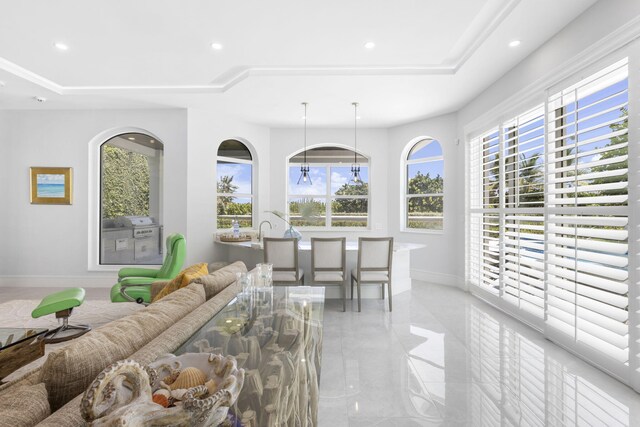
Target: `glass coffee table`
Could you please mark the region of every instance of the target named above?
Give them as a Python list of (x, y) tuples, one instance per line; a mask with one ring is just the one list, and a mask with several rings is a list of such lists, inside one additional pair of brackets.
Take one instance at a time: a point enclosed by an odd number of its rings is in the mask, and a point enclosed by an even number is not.
[(48, 329), (40, 328), (0, 328), (0, 381), (14, 371), (23, 366), (44, 355), (44, 343), (43, 339)]
[(235, 356), (239, 367), (245, 369), (245, 382), (237, 400), (230, 410), (243, 426), (294, 425), (317, 426), (317, 416), (322, 345), (322, 322), (324, 303), (324, 287), (277, 286), (270, 288), (254, 288), (251, 292), (241, 293), (214, 316), (196, 333), (176, 351), (175, 355), (197, 352), (213, 353)]

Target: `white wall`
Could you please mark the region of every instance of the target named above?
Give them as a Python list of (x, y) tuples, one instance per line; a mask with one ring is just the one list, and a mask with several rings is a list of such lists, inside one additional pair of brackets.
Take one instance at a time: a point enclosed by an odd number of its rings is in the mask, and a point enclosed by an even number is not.
[(271, 168), (269, 160), (269, 130), (265, 127), (250, 125), (219, 112), (190, 109), (188, 113), (188, 167), (183, 172), (188, 181), (187, 193), (188, 205), (187, 215), (188, 249), (186, 263), (207, 262), (226, 259), (226, 251), (213, 243), (216, 230), (216, 158), (219, 144), (226, 139), (237, 139), (247, 143), (253, 149), (257, 159), (257, 190), (254, 194), (256, 198), (258, 216), (256, 225), (269, 214), (263, 213), (270, 208), (270, 182)]
[(9, 118), (7, 112), (0, 110), (0, 236), (3, 236), (3, 243), (0, 249), (0, 275), (7, 261), (5, 258), (4, 247), (11, 244), (4, 236), (6, 236), (9, 228), (10, 211), (7, 207), (8, 200), (6, 199), (9, 189), (10, 178), (8, 168), (10, 161), (8, 150), (7, 141), (9, 137)]
[[(165, 153), (164, 174), (165, 232), (184, 231), (187, 227), (186, 155), (187, 125), (185, 110), (138, 110), (50, 111), (11, 111), (2, 114), (6, 119), (0, 132), (0, 150), (4, 164), (1, 195), (3, 217), (0, 225), (4, 243), (0, 246), (0, 285), (8, 286), (27, 285), (90, 286), (98, 284), (107, 285), (113, 281), (115, 273), (89, 272), (87, 248), (88, 230), (88, 175), (89, 141), (105, 130), (122, 127), (137, 127), (148, 130), (159, 137), (164, 144)], [(29, 201), (29, 170), (30, 166), (69, 166), (73, 168), (73, 205), (32, 205)]]
[[(387, 180), (389, 163), (387, 146), (388, 138), (388, 133), (386, 129), (358, 129), (358, 151), (370, 158), (370, 210), (371, 216), (369, 220), (371, 230), (363, 231), (338, 231), (334, 232), (324, 231), (320, 232), (302, 231), (304, 239), (315, 237), (345, 236), (350, 240), (355, 240), (358, 236), (369, 235), (386, 235), (388, 231), (388, 185)], [(292, 154), (302, 150), (304, 134), (302, 129), (271, 129), (270, 136), (271, 144), (270, 161), (272, 173), (270, 178), (271, 190), (271, 209), (285, 211), (287, 203), (287, 193), (286, 172), (288, 165), (287, 160)], [(354, 138), (353, 129), (307, 129), (307, 148), (323, 145), (338, 145), (347, 148), (353, 148)], [(270, 232), (270, 236), (281, 237), (285, 229), (282, 221), (272, 215), (269, 219), (275, 228)]]
[[(464, 219), (463, 200), (464, 188), (464, 172), (461, 167), (464, 156), (463, 145), (457, 143), (457, 123), (455, 113), (391, 128), (389, 134), (387, 162), (388, 162), (388, 184), (390, 192), (388, 207), (389, 233), (401, 241), (424, 244), (427, 248), (411, 251), (412, 278), (450, 285), (462, 285), (462, 277), (458, 273), (459, 254), (462, 249), (461, 242)], [(401, 190), (403, 186), (402, 154), (409, 143), (417, 137), (430, 137), (439, 141), (443, 149), (444, 163), (444, 226), (442, 232), (425, 233), (401, 231), (401, 212), (400, 205), (405, 202)]]

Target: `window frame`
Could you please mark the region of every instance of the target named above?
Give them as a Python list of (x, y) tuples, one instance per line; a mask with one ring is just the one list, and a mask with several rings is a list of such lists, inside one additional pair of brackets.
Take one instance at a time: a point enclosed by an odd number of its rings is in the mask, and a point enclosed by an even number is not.
[[(256, 155), (250, 144), (243, 140), (236, 138), (229, 138), (222, 141), (218, 146), (216, 153), (216, 231), (227, 230), (229, 228), (218, 228), (218, 217), (217, 213), (218, 197), (225, 197), (248, 198), (250, 199), (252, 207), (251, 214), (251, 227), (240, 227), (240, 231), (249, 231), (254, 229), (257, 217), (257, 199), (255, 196), (257, 180), (256, 179), (257, 164)], [(218, 193), (217, 189), (218, 177), (218, 164), (221, 160), (227, 163), (236, 164), (247, 164), (251, 165), (251, 193)], [(221, 144), (228, 140), (233, 140), (242, 144), (249, 152), (251, 156), (251, 160), (241, 159), (218, 155)]]
[[(101, 211), (101, 174), (102, 170), (101, 161), (101, 148), (104, 143), (118, 136), (125, 134), (143, 134), (163, 144), (163, 153), (169, 145), (155, 133), (143, 128), (133, 127), (121, 127), (102, 131), (94, 136), (88, 143), (88, 228), (87, 251), (87, 272), (113, 272), (132, 265), (128, 264), (100, 264), (101, 238)], [(164, 213), (164, 174), (159, 183), (160, 189), (159, 212)], [(159, 167), (164, 171), (164, 158)], [(146, 267), (160, 267), (160, 265), (146, 265)], [(166, 224), (163, 218), (162, 223), (164, 229)], [(164, 242), (162, 242), (162, 250), (164, 251)]]
[[(428, 136), (423, 136), (412, 139), (403, 150), (401, 166), (402, 174), (401, 172), (402, 181), (401, 186), (402, 190), (401, 194), (400, 213), (400, 232), (406, 233), (425, 234), (444, 234), (445, 226), (445, 204), (446, 198), (445, 193), (446, 183), (444, 174), (445, 158), (443, 145), (438, 139)], [(441, 217), (433, 217), (442, 219), (442, 228), (438, 229), (429, 229), (413, 228), (408, 226), (408, 205), (409, 199), (417, 197), (431, 197), (434, 196), (442, 197), (443, 211)], [(412, 164), (431, 163), (433, 162), (442, 162), (443, 170), (442, 178), (443, 180), (443, 188), (442, 193), (408, 194), (408, 167)], [(431, 143), (436, 143), (440, 146), (442, 153), (440, 156), (433, 156), (410, 160), (409, 157), (413, 148), (425, 140), (431, 140)]]
[[(499, 192), (500, 201), (496, 207), (488, 207), (484, 204), (482, 178), (482, 143), (489, 132), (467, 132), (469, 146), (466, 152), (466, 244), (467, 248), (465, 264), (467, 286), (473, 294), (487, 301), (513, 317), (530, 325), (542, 332), (544, 336), (638, 390), (637, 366), (640, 354), (634, 333), (638, 326), (637, 307), (637, 278), (634, 255), (637, 251), (633, 205), (638, 206), (634, 180), (638, 168), (633, 168), (632, 142), (629, 143), (628, 190), (628, 206), (619, 206), (613, 201), (611, 205), (591, 206), (587, 203), (555, 203), (552, 197), (557, 179), (568, 176), (557, 170), (553, 163), (564, 165), (561, 161), (566, 155), (558, 154), (567, 150), (554, 150), (565, 146), (555, 144), (561, 139), (566, 139), (568, 134), (558, 133), (558, 128), (563, 129), (566, 125), (562, 119), (567, 115), (563, 109), (555, 108), (554, 97), (557, 92), (572, 90), (573, 85), (587, 86), (582, 82), (589, 79), (598, 80), (597, 75), (609, 73), (609, 69), (621, 68), (622, 59), (618, 58), (599, 62), (572, 77), (570, 84), (565, 81), (558, 83), (554, 89), (547, 88), (544, 98), (532, 97), (527, 104), (531, 105), (544, 104), (544, 147), (544, 192), (545, 202), (544, 207), (509, 207), (505, 205), (504, 191)], [(614, 353), (608, 353), (578, 337), (587, 334), (598, 337), (583, 326), (571, 326), (576, 335), (570, 338), (550, 321), (550, 296), (554, 296), (551, 286), (558, 266), (565, 267), (553, 260), (559, 254), (577, 265), (585, 260), (577, 254), (581, 249), (577, 246), (581, 240), (594, 236), (587, 234), (576, 234), (576, 243), (566, 244), (575, 255), (559, 253), (557, 247), (564, 251), (564, 243), (556, 241), (565, 232), (556, 226), (563, 223), (572, 224), (576, 230), (588, 230), (590, 226), (603, 227), (611, 224), (593, 224), (587, 216), (619, 217), (628, 218), (628, 246), (626, 253), (629, 275), (627, 279), (628, 343), (628, 361), (622, 364)], [(504, 285), (502, 283), (498, 292), (491, 292), (481, 284), (484, 265), (482, 257), (483, 240), (486, 236), (481, 228), (487, 216), (499, 217), (499, 228), (504, 231), (507, 217), (526, 211), (544, 217), (544, 312), (542, 317), (534, 317), (510, 304), (506, 304), (502, 298)], [(633, 119), (638, 117), (638, 113), (633, 111), (633, 106), (639, 106), (638, 100), (629, 95), (628, 104), (628, 139), (633, 142)], [(520, 114), (502, 114), (491, 121), (494, 126), (499, 123), (500, 153), (504, 153), (504, 138), (503, 125), (510, 121), (504, 119)], [(500, 158), (500, 188), (504, 189), (506, 180), (505, 161)], [(634, 77), (629, 65), (627, 76), (628, 82), (628, 94), (632, 93)], [(504, 258), (505, 237), (500, 234), (498, 243), (500, 258)], [(574, 325), (589, 323), (589, 318), (574, 314), (578, 320)], [(580, 302), (575, 302), (576, 311), (584, 311), (589, 307)], [(573, 287), (584, 287), (585, 280), (576, 278)], [(586, 157), (589, 154), (574, 152), (571, 158)], [(577, 301), (587, 298), (573, 289)], [(583, 267), (575, 267), (575, 276), (586, 271)], [(610, 277), (614, 281), (625, 284), (625, 279)], [(504, 267), (501, 262), (499, 274), (504, 275)], [(517, 109), (527, 111), (521, 103)], [(609, 240), (625, 240), (611, 236)], [(560, 221), (564, 215), (568, 221)], [(596, 302), (601, 300), (588, 296)], [(561, 195), (555, 199), (566, 198)], [(599, 261), (587, 260), (597, 264)], [(605, 122), (601, 127), (608, 126)]]
[[(286, 199), (285, 203), (286, 207), (285, 214), (288, 220), (290, 220), (290, 209), (289, 207), (291, 199), (302, 199), (307, 198), (320, 199), (325, 202), (325, 226), (308, 226), (294, 225), (296, 229), (308, 231), (360, 231), (372, 229), (371, 222), (371, 163), (370, 158), (359, 152), (358, 155), (367, 158), (368, 178), (368, 193), (366, 196), (362, 195), (334, 195), (331, 191), (331, 167), (350, 167), (350, 164), (340, 163), (310, 163), (310, 167), (324, 167), (326, 172), (326, 189), (324, 194), (313, 195), (307, 194), (290, 194), (289, 191), (290, 168), (301, 165), (298, 163), (291, 163), (292, 155), (287, 161), (286, 172)], [(331, 226), (331, 201), (338, 199), (367, 199), (367, 223), (366, 227), (345, 227)], [(347, 150), (350, 149), (336, 145), (330, 145), (312, 148), (327, 148), (334, 147)]]

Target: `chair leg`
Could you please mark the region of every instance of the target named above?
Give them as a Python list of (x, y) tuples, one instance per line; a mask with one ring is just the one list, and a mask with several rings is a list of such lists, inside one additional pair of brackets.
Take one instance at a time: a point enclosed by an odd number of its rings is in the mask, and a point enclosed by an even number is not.
[(359, 281), (357, 281), (356, 286), (357, 286), (358, 302), (358, 312), (361, 312), (361, 286)]
[(385, 296), (385, 285), (383, 282), (381, 285), (381, 290), (382, 298), (380, 299), (384, 300)]
[(352, 301), (353, 299), (354, 291), (353, 293), (354, 287), (354, 279), (352, 275), (351, 280), (351, 288), (350, 297)]
[(389, 308), (390, 313), (392, 310), (392, 296), (391, 285), (391, 281), (389, 281), (388, 284), (388, 290)]
[(344, 283), (343, 284), (341, 287), (341, 291), (343, 303), (343, 312), (346, 312), (346, 287)]

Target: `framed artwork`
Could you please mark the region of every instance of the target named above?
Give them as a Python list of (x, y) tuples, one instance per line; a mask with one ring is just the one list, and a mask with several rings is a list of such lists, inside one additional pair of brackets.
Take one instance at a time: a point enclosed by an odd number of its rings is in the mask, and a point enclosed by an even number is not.
[(30, 200), (31, 204), (59, 204), (72, 205), (72, 168), (68, 167), (30, 167)]

